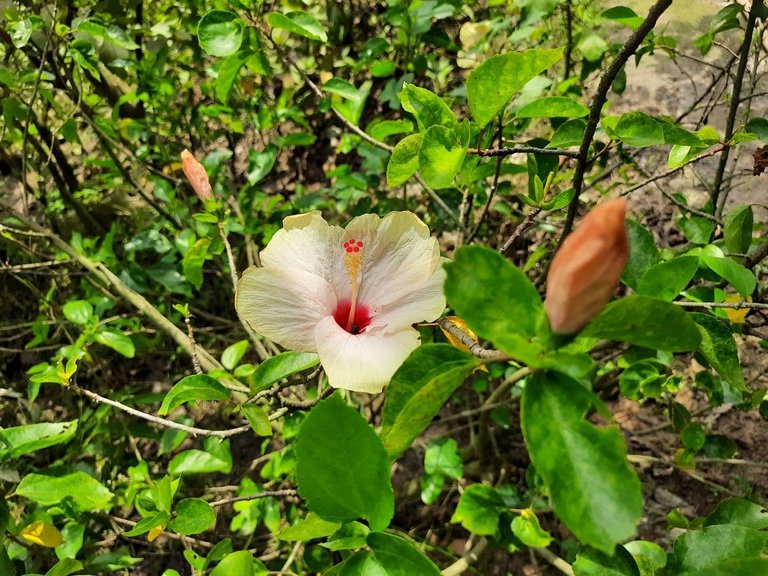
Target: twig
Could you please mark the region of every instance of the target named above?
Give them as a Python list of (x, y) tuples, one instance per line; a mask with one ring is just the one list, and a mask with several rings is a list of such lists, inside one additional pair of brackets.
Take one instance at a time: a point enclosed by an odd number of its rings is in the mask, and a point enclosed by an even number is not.
[(768, 256), (768, 239), (758, 246), (755, 250), (750, 253), (748, 253), (745, 259), (744, 266), (750, 269), (754, 267), (764, 259)]
[(546, 548), (531, 548), (534, 552), (546, 561), (552, 566), (557, 569), (562, 573), (568, 576), (574, 576), (574, 572), (570, 564)]
[(768, 309), (768, 303), (746, 302), (694, 302), (676, 301), (673, 303), (682, 307), (701, 308), (715, 308), (738, 309), (746, 309), (750, 308), (759, 309)]
[[(206, 541), (196, 539), (183, 535), (172, 532), (163, 532), (163, 535), (169, 538), (183, 542), (188, 542), (204, 548), (212, 549), (215, 546), (211, 543)], [(127, 527), (131, 529), (137, 525), (137, 522), (114, 516), (108, 516), (109, 520), (113, 522)]]
[(209, 505), (213, 507), (217, 507), (237, 502), (246, 501), (270, 497), (280, 498), (287, 497), (294, 497), (298, 495), (297, 491), (293, 489), (284, 489), (282, 490), (267, 491), (256, 494), (226, 498), (210, 502)]
[[(496, 159), (492, 185), (482, 209), (476, 224), (467, 237), (456, 244), (462, 245), (463, 243), (470, 244), (479, 231), (486, 216), (497, 191), (503, 158), (500, 154)], [(503, 122), (500, 114), (498, 123), (497, 138), (500, 145), (503, 141)], [(467, 204), (467, 216), (469, 216), (471, 200)], [(468, 226), (468, 219), (461, 219)]]
[(474, 546), (463, 554), (461, 558), (440, 572), (442, 576), (459, 576), (469, 569), (472, 563), (476, 562), (479, 557), (486, 548), (488, 544), (487, 538), (480, 538)]
[(519, 154), (526, 154), (530, 153), (544, 155), (552, 155), (563, 156), (571, 158), (577, 158), (579, 152), (567, 149), (545, 148), (526, 146), (516, 146), (514, 147), (502, 147), (495, 149), (485, 149), (469, 148), (467, 153), (477, 155), (483, 157), (501, 157)]
[(500, 361), (504, 361), (510, 358), (502, 352), (483, 348), (479, 343), (472, 338), (444, 316), (441, 316), (437, 321), (438, 325), (444, 330), (449, 333), (467, 347), (470, 353), (479, 358), (486, 360), (492, 361), (496, 360)]
[[(749, 12), (742, 45), (739, 54), (739, 61), (736, 73), (734, 77), (731, 95), (731, 102), (727, 119), (724, 138), (725, 142), (729, 142), (734, 134), (734, 127), (740, 101), (741, 89), (748, 62), (748, 57), (756, 21), (759, 13), (764, 7), (764, 0), (753, 0)], [(716, 214), (721, 214), (727, 194), (720, 198), (722, 182), (729, 156), (730, 148), (726, 148), (720, 158), (711, 194), (712, 205), (716, 207)]]
[(541, 208), (535, 208), (525, 217), (523, 221), (518, 224), (510, 236), (498, 250), (502, 255), (506, 256), (518, 238), (534, 225), (535, 219), (542, 210)]
[(578, 152), (573, 184), (575, 192), (574, 197), (569, 206), (565, 223), (561, 237), (558, 243), (558, 248), (571, 231), (579, 207), (579, 197), (582, 191), (585, 173), (588, 163), (588, 154), (600, 117), (601, 111), (607, 99), (608, 92), (613, 82), (630, 57), (637, 49), (645, 37), (654, 27), (657, 21), (668, 7), (672, 4), (672, 0), (658, 0), (650, 9), (643, 23), (635, 30), (622, 47), (613, 62), (601, 77), (591, 105), (583, 139)]
[(469, 232), (460, 219), (442, 199), (425, 181), (421, 175), (417, 172), (414, 176), (430, 197), (457, 225), (465, 234)]

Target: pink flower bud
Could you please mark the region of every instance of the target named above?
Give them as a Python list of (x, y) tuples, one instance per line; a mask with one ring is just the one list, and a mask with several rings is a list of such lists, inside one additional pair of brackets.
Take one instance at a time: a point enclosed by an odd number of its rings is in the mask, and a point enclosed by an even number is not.
[(197, 161), (193, 154), (186, 149), (181, 152), (182, 169), (190, 184), (197, 195), (202, 201), (212, 198), (212, 190), (208, 176), (203, 165)]
[(548, 274), (545, 306), (553, 332), (564, 334), (577, 332), (599, 313), (615, 292), (627, 261), (629, 252), (628, 239), (625, 226), (626, 202), (623, 198), (601, 203), (586, 215), (581, 224), (563, 243), (553, 260)]

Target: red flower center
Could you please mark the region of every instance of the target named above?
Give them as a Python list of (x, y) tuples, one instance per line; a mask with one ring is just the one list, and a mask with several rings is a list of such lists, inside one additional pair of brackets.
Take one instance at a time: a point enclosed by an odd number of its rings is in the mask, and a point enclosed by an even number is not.
[(358, 303), (355, 309), (352, 321), (351, 328), (347, 328), (351, 309), (351, 302), (348, 300), (340, 300), (333, 314), (335, 320), (338, 325), (353, 335), (359, 334), (365, 328), (370, 324), (371, 320), (367, 306)]

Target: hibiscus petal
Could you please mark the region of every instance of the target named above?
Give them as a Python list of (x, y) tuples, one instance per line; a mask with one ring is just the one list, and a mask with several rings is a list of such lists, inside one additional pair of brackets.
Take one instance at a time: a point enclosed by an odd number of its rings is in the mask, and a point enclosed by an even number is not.
[(368, 214), (353, 219), (345, 229), (343, 239), (362, 240), (364, 253), (360, 279), (360, 289), (359, 300), (374, 309), (399, 301), (411, 293), (420, 291), (431, 281), (440, 261), (439, 247), (436, 239), (430, 237), (428, 227), (412, 212), (394, 212), (381, 219), (376, 214)]
[(309, 272), (274, 266), (264, 267), (249, 267), (238, 282), (235, 305), (239, 315), (259, 334), (287, 348), (299, 351), (316, 352), (314, 331), (319, 321), (323, 318), (332, 314), (337, 302), (332, 288), (323, 278)]
[(440, 265), (426, 284), (418, 290), (412, 291), (397, 301), (379, 308), (371, 321), (369, 330), (383, 329), (385, 333), (402, 330), (415, 323), (425, 321), (431, 321), (439, 317), (444, 311), (446, 304), (446, 300), (443, 289), (444, 282), (446, 275), (444, 268)]
[(283, 228), (275, 233), (268, 245), (260, 254), (262, 264), (266, 267), (275, 266), (312, 273), (323, 278), (334, 287), (336, 293), (343, 297), (349, 295), (349, 281), (343, 261), (342, 239), (344, 231), (341, 227), (329, 225), (322, 217), (318, 210), (310, 213), (286, 217), (283, 222)]
[(340, 328), (333, 318), (329, 317), (322, 320), (317, 326), (315, 333), (318, 354), (331, 386), (359, 392), (378, 393), (388, 384), (396, 370), (419, 344), (419, 333), (414, 329), (410, 328), (394, 333), (369, 332), (353, 335)]

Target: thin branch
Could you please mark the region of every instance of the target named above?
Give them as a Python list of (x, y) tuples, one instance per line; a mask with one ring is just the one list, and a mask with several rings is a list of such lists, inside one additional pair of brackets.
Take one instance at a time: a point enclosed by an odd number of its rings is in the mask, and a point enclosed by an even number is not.
[(579, 204), (579, 197), (582, 191), (586, 169), (588, 164), (588, 155), (597, 126), (599, 122), (602, 109), (607, 100), (608, 92), (613, 82), (628, 60), (640, 45), (645, 37), (650, 33), (665, 10), (672, 4), (672, 0), (658, 0), (650, 9), (643, 23), (635, 30), (622, 47), (613, 62), (601, 77), (591, 105), (583, 139), (578, 152), (577, 163), (574, 176), (573, 187), (575, 191), (574, 199), (570, 203), (563, 231), (558, 246), (559, 247), (572, 229)]
[(502, 255), (507, 256), (515, 242), (524, 233), (534, 225), (535, 219), (543, 209), (539, 208), (535, 208), (525, 217), (523, 221), (518, 224), (510, 236), (498, 250)]
[(698, 302), (676, 301), (673, 303), (682, 307), (699, 308), (713, 308), (736, 309), (768, 309), (768, 303), (746, 302)]
[(561, 558), (546, 548), (531, 548), (534, 552), (546, 561), (552, 566), (557, 569), (562, 573), (568, 576), (574, 576), (574, 572), (571, 565)]
[(457, 225), (465, 234), (469, 232), (460, 219), (442, 199), (426, 182), (421, 175), (417, 172), (414, 176), (430, 197)]
[(551, 148), (544, 148), (528, 146), (516, 146), (514, 147), (502, 147), (494, 149), (485, 149), (469, 148), (467, 153), (477, 155), (483, 157), (494, 157), (533, 153), (533, 154), (565, 156), (571, 158), (578, 158), (579, 152), (567, 149)]
[(474, 546), (463, 554), (461, 558), (448, 567), (441, 571), (441, 576), (459, 576), (468, 570), (472, 563), (476, 562), (479, 557), (489, 544), (486, 538), (480, 538)]
[[(756, 21), (759, 13), (764, 7), (763, 0), (754, 0), (751, 5), (745, 30), (743, 43), (739, 52), (739, 63), (734, 79), (731, 94), (731, 99), (724, 138), (725, 142), (729, 142), (734, 134), (734, 127), (739, 106), (742, 85), (748, 62), (748, 57)], [(726, 148), (720, 159), (714, 181), (711, 196), (712, 203), (716, 208), (716, 214), (720, 215), (727, 194), (720, 198), (722, 183), (729, 156), (730, 149)]]
[(768, 256), (768, 239), (762, 243), (752, 252), (747, 254), (744, 264), (749, 269), (753, 268), (764, 259)]
[(236, 502), (247, 501), (264, 498), (271, 497), (279, 498), (294, 497), (298, 496), (297, 490), (291, 489), (284, 489), (282, 490), (267, 491), (256, 494), (226, 498), (210, 502), (209, 505), (213, 507), (218, 507)]
[(467, 347), (470, 353), (479, 358), (490, 361), (504, 361), (510, 359), (507, 355), (501, 352), (494, 350), (485, 349), (481, 345), (444, 316), (441, 316), (437, 321), (438, 325), (444, 330), (450, 334)]

